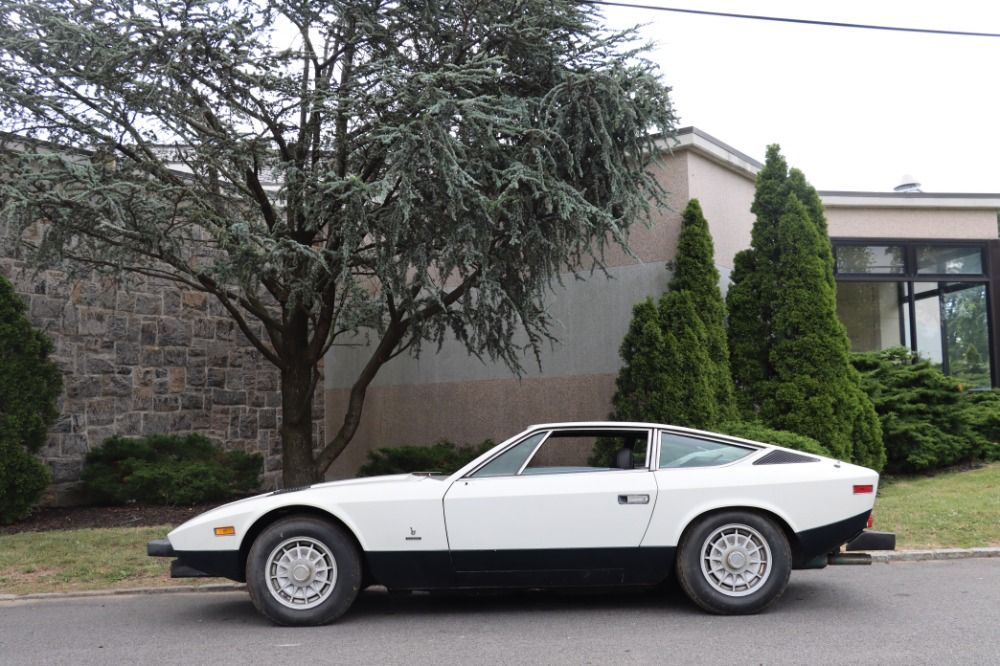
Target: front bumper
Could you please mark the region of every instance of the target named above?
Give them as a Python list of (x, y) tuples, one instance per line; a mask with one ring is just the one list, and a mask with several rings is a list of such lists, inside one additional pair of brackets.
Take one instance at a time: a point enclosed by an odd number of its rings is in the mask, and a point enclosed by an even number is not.
[(226, 578), (240, 582), (245, 582), (245, 574), (241, 565), (240, 551), (175, 551), (167, 538), (147, 542), (147, 555), (154, 557), (173, 557), (178, 558), (171, 562), (171, 578), (185, 578), (218, 577)]
[(147, 545), (147, 555), (154, 557), (175, 557), (176, 554), (168, 539), (164, 538), (148, 542)]

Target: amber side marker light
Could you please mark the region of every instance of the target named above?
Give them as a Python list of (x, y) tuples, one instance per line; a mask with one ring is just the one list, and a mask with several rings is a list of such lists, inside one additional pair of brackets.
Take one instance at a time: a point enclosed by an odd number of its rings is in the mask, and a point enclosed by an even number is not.
[(869, 494), (874, 492), (874, 485), (853, 485), (853, 494)]
[(224, 527), (218, 527), (214, 529), (215, 536), (231, 536), (235, 535), (235, 527), (231, 526)]

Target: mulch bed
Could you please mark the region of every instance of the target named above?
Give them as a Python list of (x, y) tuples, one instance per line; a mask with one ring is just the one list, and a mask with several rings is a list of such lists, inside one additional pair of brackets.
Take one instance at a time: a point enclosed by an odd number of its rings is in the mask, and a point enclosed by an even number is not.
[(10, 525), (0, 525), (0, 534), (14, 534), (24, 532), (35, 532), (97, 528), (136, 527), (144, 527), (162, 525), (177, 525), (204, 512), (218, 504), (208, 504), (186, 507), (156, 506), (143, 506), (139, 505), (100, 507), (91, 506), (42, 508), (35, 509), (27, 519)]

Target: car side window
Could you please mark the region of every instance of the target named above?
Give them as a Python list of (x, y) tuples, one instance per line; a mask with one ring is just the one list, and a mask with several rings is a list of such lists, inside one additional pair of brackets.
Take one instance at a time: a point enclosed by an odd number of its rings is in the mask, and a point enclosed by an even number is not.
[(659, 468), (682, 468), (715, 466), (730, 463), (740, 459), (752, 453), (753, 449), (732, 444), (667, 432), (661, 432), (660, 443)]
[(474, 477), (505, 476), (516, 475), (524, 463), (547, 433), (542, 432), (531, 436), (501, 454), (471, 474)]
[(648, 444), (649, 436), (648, 431), (636, 430), (621, 431), (615, 430), (585, 430), (579, 429), (537, 433), (523, 440), (473, 472), (470, 476), (477, 477), (550, 474), (641, 469), (647, 469)]
[(648, 435), (647, 431), (581, 430), (553, 431), (537, 450), (520, 474), (525, 475), (642, 469), (648, 466), (646, 462)]

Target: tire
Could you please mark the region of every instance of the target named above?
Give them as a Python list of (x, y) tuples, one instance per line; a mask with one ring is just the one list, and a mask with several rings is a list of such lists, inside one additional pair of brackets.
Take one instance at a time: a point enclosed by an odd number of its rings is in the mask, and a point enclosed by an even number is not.
[(679, 545), (677, 565), (677, 579), (688, 597), (700, 607), (712, 613), (725, 615), (752, 614), (761, 611), (780, 598), (788, 583), (791, 570), (791, 553), (787, 538), (781, 528), (771, 519), (756, 513), (744, 511), (728, 511), (706, 516), (686, 530)]
[(344, 529), (321, 519), (309, 516), (292, 516), (281, 519), (264, 529), (250, 548), (246, 566), (247, 585), (252, 602), (259, 612), (277, 624), (292, 626), (314, 626), (332, 622), (348, 610), (359, 592), (361, 584), (361, 559), (353, 539)]

